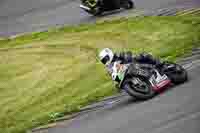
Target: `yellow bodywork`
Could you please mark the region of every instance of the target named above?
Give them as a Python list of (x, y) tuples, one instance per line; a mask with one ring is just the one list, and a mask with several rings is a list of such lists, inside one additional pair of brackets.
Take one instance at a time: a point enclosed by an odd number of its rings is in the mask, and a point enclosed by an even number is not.
[(87, 0), (86, 3), (91, 7), (95, 7), (98, 1), (99, 0)]

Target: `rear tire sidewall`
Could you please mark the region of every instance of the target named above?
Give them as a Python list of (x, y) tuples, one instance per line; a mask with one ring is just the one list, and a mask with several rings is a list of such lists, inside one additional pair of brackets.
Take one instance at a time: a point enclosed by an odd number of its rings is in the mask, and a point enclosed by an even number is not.
[(146, 100), (151, 98), (155, 96), (156, 94), (157, 93), (153, 90), (152, 86), (151, 86), (149, 81), (144, 81), (146, 84), (148, 88), (148, 93), (146, 93), (144, 94), (137, 91), (136, 91), (134, 87), (131, 87), (131, 83), (130, 85), (131, 80), (130, 79), (125, 81), (124, 80), (123, 87), (127, 88), (124, 90), (131, 96), (139, 100)]
[(188, 80), (187, 74), (186, 70), (184, 70), (180, 73), (174, 74), (170, 76), (170, 78), (172, 82), (172, 83), (176, 84), (180, 84), (183, 83)]
[(122, 8), (126, 9), (130, 9), (134, 8), (134, 2), (131, 0), (124, 0), (122, 3)]
[(94, 16), (98, 16), (101, 15), (103, 11), (102, 11), (100, 7), (96, 7), (96, 9), (92, 9), (94, 10), (90, 13), (93, 14)]
[(186, 70), (180, 65), (173, 63), (171, 64), (175, 64), (177, 69), (177, 67), (179, 67), (181, 71), (175, 71), (174, 73), (170, 74), (166, 74), (175, 85), (180, 84), (188, 80), (188, 74)]

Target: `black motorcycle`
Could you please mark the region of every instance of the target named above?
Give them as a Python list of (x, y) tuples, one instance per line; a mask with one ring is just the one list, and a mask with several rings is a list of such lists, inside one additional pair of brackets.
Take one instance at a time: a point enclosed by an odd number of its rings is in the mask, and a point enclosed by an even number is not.
[(81, 4), (82, 3), (79, 7), (88, 13), (91, 14), (95, 16), (100, 15), (104, 12), (120, 9), (120, 8), (129, 9), (134, 8), (134, 2), (131, 0), (81, 0)]
[(113, 66), (113, 72), (112, 77), (114, 80), (119, 82), (119, 88), (125, 90), (129, 95), (134, 97), (138, 99), (145, 100), (151, 98), (162, 91), (163, 89), (172, 85), (176, 85), (182, 83), (186, 81), (188, 77), (187, 75), (187, 71), (180, 65), (176, 64), (177, 63), (167, 62), (163, 63), (163, 65), (159, 67), (147, 64), (139, 64), (135, 63), (127, 64), (121, 64), (116, 62)]

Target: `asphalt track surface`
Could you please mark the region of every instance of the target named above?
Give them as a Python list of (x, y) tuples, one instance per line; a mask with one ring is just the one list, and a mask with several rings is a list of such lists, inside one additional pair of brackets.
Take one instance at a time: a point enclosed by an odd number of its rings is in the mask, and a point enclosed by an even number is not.
[[(54, 27), (60, 25), (75, 24), (92, 22), (96, 20), (96, 17), (91, 16), (86, 13), (79, 8), (79, 4), (80, 4), (79, 0), (0, 0), (0, 37), (4, 36), (8, 36), (15, 35), (21, 33), (35, 31), (39, 31), (46, 30), (50, 27)], [(135, 0), (136, 9), (154, 10), (154, 9), (171, 7), (176, 6), (193, 6), (200, 5), (200, 0)]]

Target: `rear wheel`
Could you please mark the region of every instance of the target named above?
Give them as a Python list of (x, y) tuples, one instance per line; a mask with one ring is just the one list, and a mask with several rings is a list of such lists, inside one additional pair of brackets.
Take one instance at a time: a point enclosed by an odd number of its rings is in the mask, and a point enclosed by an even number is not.
[(167, 65), (166, 67), (171, 65), (175, 66), (168, 70), (168, 68), (165, 73), (166, 73), (166, 74), (170, 79), (172, 82), (172, 83), (176, 84), (180, 84), (188, 80), (188, 75), (186, 70), (180, 65), (173, 63), (169, 63), (165, 64)]
[(101, 15), (103, 11), (102, 11), (100, 7), (96, 7), (89, 12), (89, 13), (95, 16), (97, 16)]
[(153, 89), (150, 83), (148, 83), (150, 82), (143, 79), (137, 78), (134, 79), (128, 79), (124, 81), (123, 86), (126, 92), (131, 96), (135, 97), (137, 99), (142, 100), (146, 100), (152, 98), (154, 95), (155, 97), (156, 92)]
[(187, 71), (183, 68), (181, 67), (183, 66), (178, 66), (180, 65), (176, 66), (176, 68), (180, 69), (175, 71), (171, 74), (169, 75), (171, 76), (169, 76), (171, 80), (174, 84), (179, 84), (183, 83), (188, 80), (188, 76)]
[(122, 4), (122, 8), (126, 9), (130, 9), (134, 8), (134, 2), (131, 0), (124, 0)]

